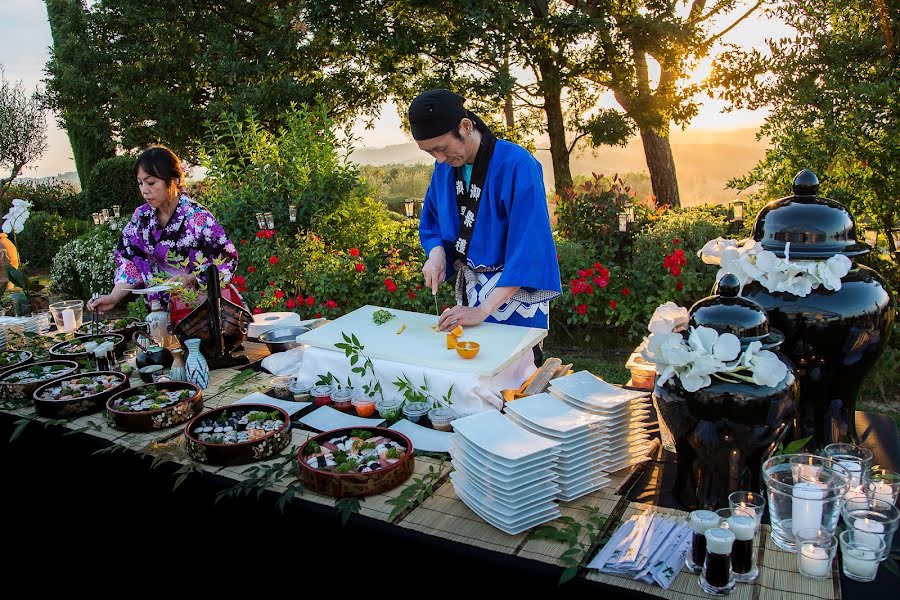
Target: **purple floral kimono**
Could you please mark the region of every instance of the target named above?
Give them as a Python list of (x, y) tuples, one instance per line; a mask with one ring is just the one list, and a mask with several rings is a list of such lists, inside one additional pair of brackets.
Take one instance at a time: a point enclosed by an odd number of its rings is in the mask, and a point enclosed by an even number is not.
[[(146, 203), (138, 207), (125, 227), (114, 255), (116, 266), (115, 283), (127, 283), (139, 288), (148, 286), (154, 274), (163, 272), (171, 276), (179, 276), (193, 272), (202, 264), (212, 264), (213, 259), (224, 258), (225, 262), (218, 267), (223, 286), (229, 282), (237, 266), (238, 254), (234, 245), (227, 237), (222, 227), (207, 209), (190, 199), (186, 194), (182, 194), (177, 207), (165, 228), (160, 227), (155, 210)], [(169, 295), (151, 294), (149, 300), (159, 299), (166, 303)], [(200, 283), (205, 283), (204, 275), (199, 275)], [(187, 260), (187, 269), (183, 263)]]

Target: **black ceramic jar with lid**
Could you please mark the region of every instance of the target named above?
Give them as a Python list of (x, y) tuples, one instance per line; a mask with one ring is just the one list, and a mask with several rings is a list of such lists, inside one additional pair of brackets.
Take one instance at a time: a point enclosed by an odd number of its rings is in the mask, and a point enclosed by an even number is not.
[[(895, 311), (891, 294), (881, 275), (867, 267), (853, 263), (851, 270), (841, 281), (840, 289), (830, 290), (821, 285), (804, 297), (785, 292), (771, 292), (758, 282), (751, 282), (744, 287), (743, 296), (760, 304), (765, 310), (772, 325), (783, 333), (785, 338), (780, 350), (793, 361), (800, 384), (798, 437), (812, 436), (811, 450), (836, 442), (858, 443), (854, 420), (857, 398), (862, 382), (881, 354), (891, 334)], [(817, 195), (819, 183), (814, 173), (805, 169), (794, 178), (793, 195), (771, 202), (761, 210), (755, 223), (753, 236), (764, 248), (783, 258), (787, 249), (788, 260), (823, 262), (836, 255), (845, 255), (851, 260), (869, 251), (869, 246), (857, 240), (854, 218), (842, 204)]]
[(760, 342), (760, 350), (771, 350), (787, 368), (787, 374), (773, 387), (746, 381), (734, 382), (711, 376), (711, 384), (691, 393), (684, 389), (677, 377), (654, 389), (654, 402), (661, 418), (674, 438), (678, 467), (674, 495), (688, 509), (714, 509), (728, 506), (728, 495), (733, 491), (761, 489), (760, 468), (779, 442), (791, 436), (796, 417), (794, 401), (797, 394), (797, 386), (789, 360), (775, 350), (782, 341), (781, 333), (770, 328), (765, 313), (759, 305), (738, 296), (739, 282), (734, 275), (725, 275), (717, 287), (718, 294), (698, 301), (691, 309), (690, 328), (703, 326), (715, 329), (719, 334), (732, 333), (740, 340), (742, 353), (754, 342)]

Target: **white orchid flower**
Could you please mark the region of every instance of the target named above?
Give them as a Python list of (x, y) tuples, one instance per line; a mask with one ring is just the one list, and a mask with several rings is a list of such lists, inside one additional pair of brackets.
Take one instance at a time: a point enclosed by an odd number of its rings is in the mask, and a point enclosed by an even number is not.
[(848, 257), (838, 254), (823, 262), (816, 263), (816, 274), (826, 288), (833, 291), (841, 290), (841, 279), (848, 274), (852, 267), (852, 263)]
[(788, 372), (787, 366), (772, 351), (764, 350), (757, 353), (752, 360), (753, 376), (753, 381), (758, 385), (773, 387), (777, 386), (786, 376)]
[(689, 314), (688, 309), (677, 305), (673, 302), (669, 301), (657, 308), (651, 318), (647, 329), (653, 334), (677, 332), (685, 329), (689, 321)]
[(713, 353), (716, 359), (723, 362), (729, 362), (735, 360), (739, 355), (741, 350), (740, 341), (734, 334), (728, 333), (723, 333), (716, 341), (714, 345)]

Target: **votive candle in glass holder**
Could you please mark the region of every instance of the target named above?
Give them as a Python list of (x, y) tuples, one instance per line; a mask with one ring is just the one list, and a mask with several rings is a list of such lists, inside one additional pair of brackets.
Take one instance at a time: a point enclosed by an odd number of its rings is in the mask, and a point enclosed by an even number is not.
[(841, 511), (841, 515), (847, 528), (857, 531), (857, 541), (861, 543), (867, 543), (873, 547), (878, 539), (884, 542), (884, 550), (879, 560), (886, 559), (892, 546), (893, 537), (900, 523), (900, 511), (892, 504), (873, 498), (862, 501), (846, 501)]
[(885, 548), (884, 540), (880, 539), (874, 540), (878, 543), (874, 546), (871, 545), (872, 538), (860, 539), (860, 532), (852, 529), (847, 529), (840, 534), (839, 538), (841, 550), (843, 574), (854, 581), (863, 582), (872, 582), (876, 577), (881, 555)]
[(766, 498), (761, 494), (756, 492), (742, 491), (731, 492), (728, 497), (729, 507), (739, 514), (745, 514), (755, 518), (758, 527), (762, 520), (766, 504)]
[(801, 574), (812, 579), (827, 579), (831, 573), (831, 566), (837, 550), (838, 542), (836, 537), (823, 529), (803, 529), (797, 532), (796, 538), (798, 549), (798, 566)]
[(851, 474), (851, 488), (860, 484), (863, 473), (869, 469), (872, 465), (873, 457), (873, 453), (866, 448), (846, 443), (834, 443), (826, 446), (823, 451), (823, 456), (835, 461), (849, 470)]
[(900, 496), (900, 474), (880, 467), (871, 467), (863, 476), (864, 482), (872, 484), (872, 497), (885, 502), (896, 505), (897, 501)]
[(271, 230), (275, 229), (275, 225), (273, 213), (267, 211), (264, 215), (266, 223), (267, 228)]

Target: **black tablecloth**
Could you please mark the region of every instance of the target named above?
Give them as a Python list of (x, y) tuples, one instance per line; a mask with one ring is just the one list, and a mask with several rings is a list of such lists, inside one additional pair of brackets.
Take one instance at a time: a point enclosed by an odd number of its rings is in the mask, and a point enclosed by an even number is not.
[[(158, 594), (228, 592), (230, 598), (245, 590), (257, 597), (265, 593), (376, 593), (400, 597), (436, 592), (501, 590), (506, 594), (526, 591), (531, 595), (557, 591), (561, 568), (434, 537), (354, 514), (344, 527), (335, 509), (299, 499), (280, 513), (274, 493), (215, 501), (215, 492), (232, 487), (233, 481), (212, 474), (191, 475), (173, 492), (178, 465), (166, 464), (150, 470), (150, 459), (129, 451), (95, 454), (111, 443), (85, 433), (65, 435), (67, 429), (31, 424), (14, 444), (7, 444), (16, 418), (0, 412), (0, 472), (4, 473), (0, 504), (4, 545), (3, 572), (7, 580), (20, 579), (37, 589), (136, 591)], [(843, 598), (877, 598), (900, 582), (882, 568), (875, 584), (855, 584), (843, 578)], [(889, 433), (879, 417), (867, 414), (859, 424), (860, 431), (870, 431), (868, 439), (888, 443), (886, 456), (897, 458), (896, 427)], [(587, 590), (608, 597), (648, 597), (642, 594), (577, 578), (561, 588), (566, 594)], [(675, 467), (671, 456), (661, 455), (655, 464), (663, 465), (663, 483), (653, 502), (672, 506), (663, 492)], [(630, 497), (645, 502), (656, 494), (639, 480)]]

